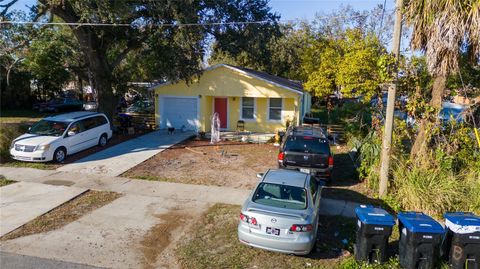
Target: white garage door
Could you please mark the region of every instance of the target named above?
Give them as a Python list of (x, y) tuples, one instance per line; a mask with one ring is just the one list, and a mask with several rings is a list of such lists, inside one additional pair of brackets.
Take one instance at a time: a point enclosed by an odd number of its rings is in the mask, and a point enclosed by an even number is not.
[(186, 130), (197, 130), (199, 125), (198, 114), (198, 97), (160, 97), (161, 119), (160, 125), (162, 129), (163, 128), (173, 127), (178, 130), (182, 129), (183, 125)]

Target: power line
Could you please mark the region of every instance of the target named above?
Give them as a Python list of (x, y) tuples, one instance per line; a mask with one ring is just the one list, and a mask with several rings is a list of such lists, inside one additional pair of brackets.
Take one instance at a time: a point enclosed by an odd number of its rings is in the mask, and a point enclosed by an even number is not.
[[(201, 26), (209, 26), (232, 25), (238, 25), (265, 24), (279, 22), (277, 23), (290, 24), (294, 23), (303, 22), (307, 20), (296, 18), (298, 19), (287, 20), (271, 21), (273, 20), (250, 21), (222, 22), (189, 23), (161, 23), (155, 24), (155, 26), (162, 27), (178, 27)], [(37, 25), (42, 26), (46, 25), (57, 26), (63, 25), (68, 26), (87, 26), (110, 27), (133, 27), (137, 25), (134, 23), (126, 24), (128, 23), (100, 23), (78, 22), (74, 23), (62, 22), (47, 22), (25, 21), (0, 21), (0, 25)], [(314, 20), (331, 19), (342, 19), (340, 18), (348, 19), (366, 16), (369, 16), (364, 14), (349, 16), (317, 16)]]

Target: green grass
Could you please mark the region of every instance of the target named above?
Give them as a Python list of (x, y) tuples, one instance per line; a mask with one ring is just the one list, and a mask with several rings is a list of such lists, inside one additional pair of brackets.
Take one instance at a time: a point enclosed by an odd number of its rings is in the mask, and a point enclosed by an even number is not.
[(1, 187), (17, 182), (12, 180), (7, 179), (2, 175), (0, 175), (0, 187)]
[(51, 114), (24, 109), (22, 110), (2, 110), (0, 114), (0, 122), (5, 123), (13, 123), (32, 122), (37, 121), (46, 116), (50, 115)]
[(340, 106), (335, 106), (329, 114), (325, 106), (317, 107), (311, 107), (312, 116), (320, 119), (320, 123), (325, 124), (343, 124), (349, 119), (356, 117), (360, 112), (365, 112), (366, 106), (360, 103), (347, 103)]
[(58, 167), (54, 164), (50, 163), (43, 163), (25, 162), (17, 161), (9, 159), (9, 160), (0, 164), (0, 167), (12, 167), (27, 168), (31, 168), (45, 170), (53, 170), (57, 168)]
[(168, 178), (160, 177), (152, 175), (137, 175), (139, 176), (135, 176), (132, 178), (137, 179), (151, 181), (156, 181), (173, 182), (178, 182), (178, 181), (172, 178)]
[[(345, 253), (351, 253), (355, 231), (355, 220), (338, 217), (322, 216), (319, 226), (319, 234), (316, 249), (310, 254), (306, 256), (299, 256), (280, 254), (246, 246), (238, 241), (237, 233), (238, 217), (240, 206), (217, 204), (208, 210), (204, 216), (193, 226), (197, 228), (194, 233), (188, 233), (176, 249), (176, 254), (183, 268), (307, 268), (335, 268), (339, 266), (343, 259), (347, 259), (342, 254), (342, 248)], [(348, 243), (344, 245), (343, 239), (347, 239)]]
[(36, 163), (22, 162), (14, 160), (10, 158), (10, 146), (12, 141), (19, 136), (23, 134), (28, 130), (29, 124), (24, 122), (19, 122), (19, 119), (27, 119), (20, 117), (15, 119), (15, 121), (10, 118), (8, 118), (10, 122), (6, 123), (2, 121), (6, 118), (3, 118), (3, 110), (2, 115), (0, 126), (0, 166), (15, 167), (24, 167), (40, 169), (46, 170), (55, 169), (57, 166), (51, 163)]

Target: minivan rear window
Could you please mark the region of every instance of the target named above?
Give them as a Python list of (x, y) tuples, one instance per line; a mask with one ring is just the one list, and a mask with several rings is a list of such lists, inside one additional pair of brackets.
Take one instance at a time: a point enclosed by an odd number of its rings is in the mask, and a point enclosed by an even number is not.
[(302, 210), (307, 208), (307, 203), (306, 192), (304, 188), (292, 186), (269, 183), (260, 183), (258, 187), (253, 196), (252, 201), (259, 204), (275, 207), (281, 208)]
[(285, 151), (298, 152), (318, 154), (329, 154), (330, 152), (329, 144), (322, 139), (311, 137), (295, 136), (287, 138), (285, 145)]

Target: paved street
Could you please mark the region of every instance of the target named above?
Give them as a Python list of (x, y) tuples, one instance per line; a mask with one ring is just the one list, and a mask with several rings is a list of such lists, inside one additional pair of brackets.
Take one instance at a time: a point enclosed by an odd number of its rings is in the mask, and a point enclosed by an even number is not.
[(15, 268), (16, 269), (102, 269), (100, 268), (86, 265), (55, 260), (53, 259), (47, 259), (30, 256), (16, 254), (3, 252), (0, 251), (0, 268), (5, 269)]

